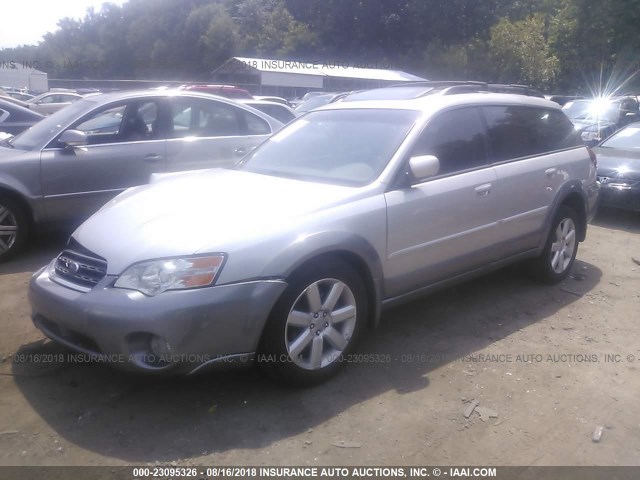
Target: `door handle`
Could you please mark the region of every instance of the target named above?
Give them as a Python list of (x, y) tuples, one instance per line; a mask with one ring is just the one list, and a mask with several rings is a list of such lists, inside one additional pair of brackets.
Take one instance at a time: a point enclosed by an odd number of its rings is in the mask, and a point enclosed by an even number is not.
[(243, 156), (249, 151), (245, 148), (242, 147), (234, 149), (234, 153), (238, 156)]
[(479, 186), (475, 188), (475, 192), (476, 192), (478, 196), (487, 196), (490, 192), (492, 185), (491, 183), (487, 183)]
[(549, 177), (556, 175), (558, 172), (557, 168), (550, 168), (546, 170), (545, 169), (545, 174)]
[(159, 161), (162, 160), (162, 156), (161, 156), (157, 154), (148, 154), (144, 156), (144, 161), (150, 163), (154, 163)]

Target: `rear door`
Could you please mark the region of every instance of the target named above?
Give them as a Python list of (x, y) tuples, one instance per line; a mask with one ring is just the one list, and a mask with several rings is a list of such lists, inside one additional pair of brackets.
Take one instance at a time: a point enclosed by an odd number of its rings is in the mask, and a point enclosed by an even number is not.
[(55, 221), (85, 217), (93, 213), (114, 196), (130, 187), (148, 183), (151, 173), (166, 171), (165, 139), (160, 127), (162, 104), (159, 99), (145, 98), (116, 102), (100, 108), (74, 123), (70, 128), (83, 131), (87, 134), (89, 143), (86, 147), (64, 148), (54, 140), (42, 153), (41, 160), (42, 182), (46, 210), (49, 219)]
[(170, 99), (170, 110), (169, 139), (167, 143), (168, 171), (178, 171), (231, 166), (253, 148), (271, 135), (271, 128), (268, 122), (246, 110), (217, 100), (192, 97), (175, 97)]
[(466, 107), (441, 113), (429, 122), (413, 149), (410, 156), (435, 155), (440, 161), (440, 173), (423, 182), (391, 191), (385, 194), (388, 219), (387, 275), (386, 295), (392, 297), (473, 269), (491, 261), (498, 219), (494, 192), (497, 178), (494, 169), (489, 165), (486, 146), (485, 126), (478, 108)]
[(566, 116), (559, 109), (518, 105), (481, 107), (487, 123), (492, 156), (498, 180), (494, 193), (497, 201), (496, 207), (500, 218), (499, 238), (502, 244), (498, 251), (501, 258), (538, 247), (542, 239), (544, 223), (556, 194), (566, 178), (571, 178), (571, 164), (576, 156), (566, 154), (566, 150), (582, 146), (581, 139)]

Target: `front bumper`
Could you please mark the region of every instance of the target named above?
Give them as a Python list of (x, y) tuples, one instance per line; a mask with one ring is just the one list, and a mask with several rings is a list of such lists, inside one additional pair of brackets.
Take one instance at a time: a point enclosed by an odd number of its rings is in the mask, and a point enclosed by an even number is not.
[(632, 187), (606, 183), (602, 183), (600, 191), (600, 205), (603, 206), (635, 211), (640, 211), (640, 187)]
[[(249, 362), (257, 348), (260, 337), (270, 312), (287, 285), (283, 280), (262, 280), (190, 290), (165, 292), (155, 297), (148, 297), (139, 292), (111, 287), (116, 277), (108, 277), (89, 292), (80, 292), (57, 283), (51, 279), (53, 262), (34, 274), (29, 285), (29, 296), (34, 324), (50, 338), (76, 351), (121, 368), (149, 372), (192, 373), (204, 367)], [(161, 357), (154, 356), (149, 344), (152, 335), (167, 341), (171, 352)]]

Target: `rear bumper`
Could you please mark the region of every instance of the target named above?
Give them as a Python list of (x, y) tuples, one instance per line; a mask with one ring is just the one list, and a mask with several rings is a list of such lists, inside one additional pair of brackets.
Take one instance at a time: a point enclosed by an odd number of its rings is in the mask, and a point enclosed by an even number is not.
[[(95, 359), (124, 369), (149, 372), (191, 373), (204, 367), (234, 363), (248, 363), (253, 356), (272, 307), (286, 287), (286, 283), (278, 280), (256, 281), (191, 290), (165, 292), (155, 297), (147, 297), (136, 291), (115, 288), (102, 283), (85, 293), (68, 288), (51, 280), (50, 273), (53, 263), (34, 274), (29, 287), (29, 296), (34, 324), (49, 337), (73, 350), (90, 356)], [(165, 359), (149, 358), (154, 354), (149, 343), (153, 335), (166, 340), (170, 347)]]

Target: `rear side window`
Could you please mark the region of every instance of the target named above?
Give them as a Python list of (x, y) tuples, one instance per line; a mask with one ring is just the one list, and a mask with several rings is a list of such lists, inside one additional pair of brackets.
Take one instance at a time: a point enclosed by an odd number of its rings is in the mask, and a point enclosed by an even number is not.
[(475, 108), (461, 108), (440, 114), (430, 121), (415, 145), (411, 156), (432, 155), (438, 157), (440, 164), (439, 175), (452, 173), (482, 166), (487, 164), (485, 129), (479, 110)]
[(488, 127), (488, 133), (494, 161), (498, 162), (518, 158), (542, 154), (583, 145), (580, 137), (567, 117), (559, 110), (533, 107), (515, 106), (491, 106), (483, 108)]

